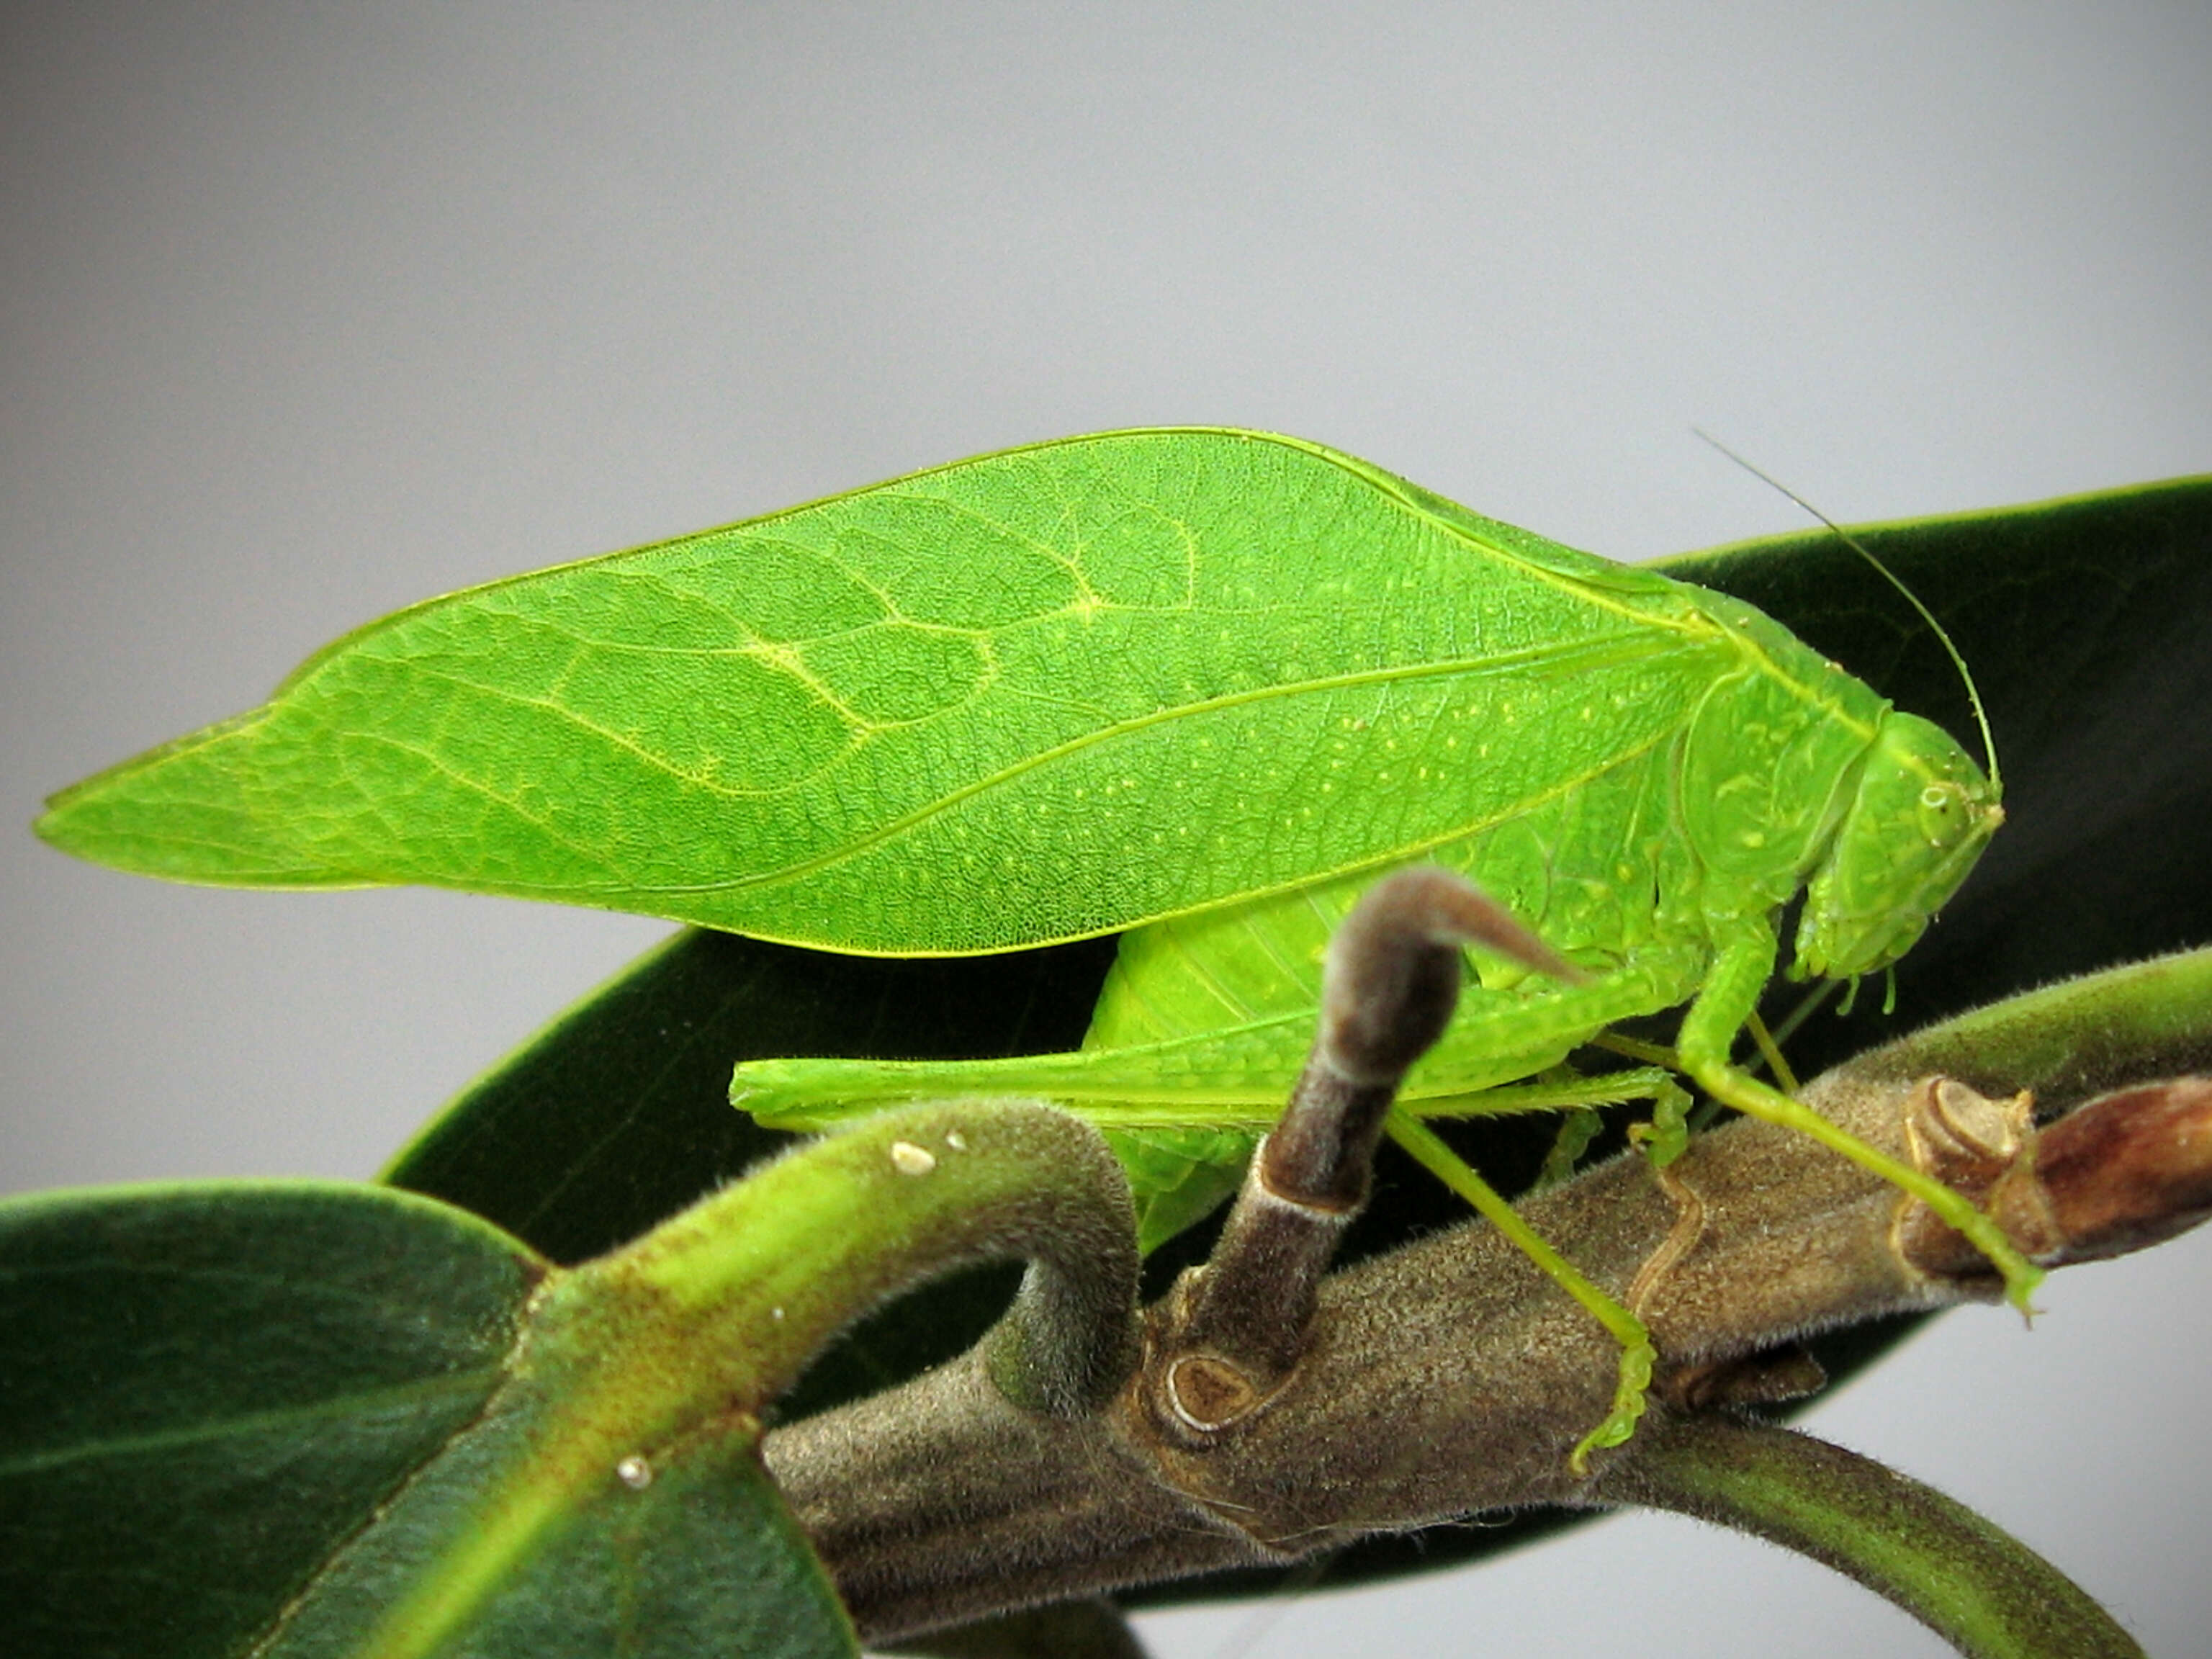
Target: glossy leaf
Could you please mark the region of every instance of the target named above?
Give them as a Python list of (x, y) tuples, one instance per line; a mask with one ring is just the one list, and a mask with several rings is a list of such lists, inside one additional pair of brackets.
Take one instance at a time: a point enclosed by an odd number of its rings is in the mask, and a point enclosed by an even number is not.
[(145, 1659), (243, 1655), (325, 1558), (403, 1481), (476, 1415), (501, 1379), (542, 1262), (472, 1217), (403, 1194), (331, 1184), (209, 1184), (40, 1196), (0, 1206), (0, 1647), (15, 1659)]

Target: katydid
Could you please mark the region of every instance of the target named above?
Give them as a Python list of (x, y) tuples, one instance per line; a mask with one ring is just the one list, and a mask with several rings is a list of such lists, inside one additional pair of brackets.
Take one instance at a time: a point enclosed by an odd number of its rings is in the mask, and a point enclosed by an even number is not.
[(1206, 1184), (1278, 1111), (1312, 1030), (1322, 945), (1358, 892), (1387, 867), (1425, 858), (1469, 876), (1582, 972), (1571, 984), (1488, 959), (1447, 1035), (1407, 1082), (1407, 1108), (1425, 1115), (1656, 1097), (1671, 1121), (1679, 1093), (1656, 1072), (1577, 1080), (1556, 1068), (1615, 1021), (1686, 1005), (1675, 1050), (1682, 1071), (1723, 1103), (1800, 1127), (1923, 1197), (1990, 1256), (2023, 1304), (2035, 1271), (1963, 1200), (1850, 1139), (1734, 1065), (1730, 1053), (1776, 963), (1779, 908), (1805, 892), (1791, 974), (1851, 979), (1894, 962), (1962, 880), (2002, 818), (1997, 788), (1944, 732), (1898, 710), (1747, 605), (1490, 521), (1347, 455), (1273, 434), (1180, 428), (1069, 439), (963, 462), (726, 528), (472, 588), (374, 623), (308, 660), (264, 707), (169, 744), (58, 795), (40, 832), (82, 855), (174, 878), (284, 887), (421, 882), (637, 911), (819, 948), (884, 955), (968, 954), (1121, 931), (1121, 951), (1081, 1052), (955, 1066), (791, 1060), (741, 1067), (733, 1092), (769, 1121), (812, 1124), (917, 1094), (1041, 1093), (1119, 1126), (1214, 1136), (1124, 1141), (1158, 1233), (1200, 1208)]
[[(1567, 1054), (1616, 1021), (1689, 1002), (1678, 1048), (1680, 1067), (1719, 1101), (1803, 1128), (1935, 1201), (1926, 1179), (1853, 1141), (1729, 1062), (1776, 962), (1775, 910), (1807, 887), (1792, 975), (1854, 978), (1894, 963), (1963, 879), (2002, 818), (1998, 788), (1939, 727), (1893, 708), (1747, 605), (1670, 582), (1652, 620), (1676, 623), (1683, 598), (1736, 648), (1723, 672), (1686, 649), (1686, 717), (1659, 742), (1589, 767), (1589, 726), (1598, 710), (1510, 621), (1476, 641), (1524, 684), (1532, 708), (1517, 715), (1510, 690), (1495, 702), (1496, 726), (1469, 734), (1468, 766), (1523, 767), (1526, 750), (1551, 746), (1561, 762), (1475, 833), (1429, 847), (1425, 858), (1472, 879), (1589, 970), (1573, 985), (1495, 956), (1478, 960), (1479, 987), (1401, 1097), (1401, 1111), (1425, 1117), (1600, 1104), (1645, 1096), (1661, 1103), (1656, 1158), (1680, 1146), (1680, 1091), (1649, 1070), (1581, 1079), (1556, 1075)], [(959, 1063), (757, 1062), (738, 1067), (732, 1097), (771, 1126), (820, 1127), (858, 1107), (949, 1093), (1040, 1094), (1088, 1114), (1104, 1128), (1133, 1176), (1146, 1251), (1202, 1216), (1230, 1192), (1297, 1073), (1318, 1007), (1325, 946), (1376, 872), (1368, 871), (1153, 921), (1125, 932), (1082, 1049), (1065, 1054)], [(1626, 1437), (1650, 1362), (1640, 1327), (1588, 1286), (1577, 1290), (1627, 1348), (1620, 1406), (1577, 1452)], [(1399, 1121), (1393, 1133), (1438, 1175), (1476, 1198), (1441, 1142)], [(2022, 1307), (2036, 1276), (1984, 1224), (1978, 1231)], [(1589, 572), (1594, 605), (1619, 604), (1617, 568)]]
[[(1083, 1049), (1066, 1054), (951, 1064), (793, 1060), (741, 1066), (732, 1095), (768, 1122), (813, 1127), (882, 1102), (955, 1091), (1031, 1092), (1068, 1102), (1108, 1127), (1194, 1132), (1128, 1141), (1139, 1185), (1157, 1201), (1188, 1168), (1234, 1161), (1279, 1109), (1310, 1036), (1328, 936), (1374, 875), (1413, 853), (1469, 877), (1586, 970), (1588, 984), (1564, 986), (1488, 961), (1453, 1028), (1407, 1085), (1407, 1105), (1423, 1115), (1605, 1102), (1659, 1088), (1650, 1073), (1525, 1085), (1615, 1021), (1689, 1003), (1679, 1043), (1682, 1070), (1729, 1105), (1802, 1123), (1802, 1112), (1730, 1065), (1729, 1054), (1776, 963), (1775, 913), (1806, 890), (1791, 975), (1856, 979), (1899, 958), (1972, 867), (2002, 817), (1996, 787), (1940, 727), (1899, 710), (1741, 601), (1543, 542), (1314, 445), (1251, 433), (1164, 431), (1108, 434), (988, 459), (1037, 464), (1120, 444), (1143, 453), (1157, 496), (1199, 496), (1208, 469), (1250, 468), (1237, 449), (1273, 446), (1299, 464), (1341, 469), (1418, 521), (1452, 556), (1379, 573), (1371, 556), (1337, 568), (1338, 538), (1287, 526), (1277, 551), (1276, 604), (1342, 605), (1345, 631), (1365, 631), (1375, 581), (1395, 605), (1425, 608), (1452, 644), (1431, 661), (1322, 676), (1279, 671), (1275, 685), (1231, 690), (1269, 643), (1224, 627), (1213, 696), (1101, 727), (1090, 746), (1141, 750), (1153, 773), (1080, 778), (1032, 810), (1090, 815), (1041, 867), (1006, 870), (1024, 892), (1050, 885), (1062, 913), (1124, 888), (1158, 891), (1188, 842), (1199, 863), (1218, 863), (1224, 835), (1211, 823), (1147, 822), (1116, 796), (1189, 796), (1194, 812), (1231, 796), (1234, 823), (1263, 847), (1310, 842), (1321, 816), (1400, 824), (1398, 856), (1351, 860), (1248, 897), (1212, 870), (1218, 897), (1129, 920)], [(1206, 718), (1257, 703), (1307, 702), (1336, 717), (1282, 722), (1297, 753), (1247, 726), (1225, 742)], [(1068, 702), (1097, 698), (1111, 665), (1071, 661), (1054, 689)], [(1188, 612), (1204, 609), (1197, 577), (1206, 540), (1194, 531), (1162, 556), (1189, 560)], [(1181, 718), (1192, 726), (1188, 754), (1160, 753), (1145, 728)], [(1984, 1229), (1977, 1230), (2021, 1298), (2034, 1275)], [(1053, 752), (988, 780), (1009, 785), (1066, 757)], [(963, 886), (956, 872), (923, 869), (907, 884)], [(1085, 526), (1064, 497), (1071, 558)], [(1033, 939), (1103, 930), (1079, 926), (1030, 933)], [(1421, 833), (1455, 815), (1459, 834)], [(931, 933), (975, 924), (946, 915)], [(760, 879), (810, 881), (810, 869)], [(1264, 624), (1261, 595), (1241, 593)]]

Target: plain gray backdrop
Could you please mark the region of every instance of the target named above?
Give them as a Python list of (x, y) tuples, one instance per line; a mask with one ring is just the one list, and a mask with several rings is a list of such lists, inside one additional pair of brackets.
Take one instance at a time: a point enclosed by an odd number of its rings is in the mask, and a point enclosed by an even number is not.
[[(416, 890), (277, 896), (171, 888), (70, 862), (23, 830), (46, 791), (258, 700), (313, 647), (399, 604), (489, 577), (698, 528), (1009, 443), (1132, 423), (1216, 422), (1289, 430), (1350, 449), (1491, 514), (1623, 559), (1798, 526), (1796, 511), (1691, 437), (1711, 428), (1841, 518), (1994, 506), (2212, 465), (2212, 13), (2199, 4), (1370, 4), (1357, 6), (15, 5), (0, 11), (0, 714), (6, 795), (0, 1188), (223, 1173), (368, 1175), (446, 1096), (665, 930), (641, 921)], [(2033, 1334), (1995, 1310), (1954, 1315), (1814, 1415), (1814, 1425), (1979, 1505), (2056, 1558), (2166, 1655), (2204, 1650), (2209, 1240), (2055, 1279)], [(1938, 1652), (1917, 1626), (1819, 1568), (1680, 1522), (1613, 1520), (1493, 1566), (1388, 1590), (1146, 1620), (1160, 1655), (1792, 1655)]]

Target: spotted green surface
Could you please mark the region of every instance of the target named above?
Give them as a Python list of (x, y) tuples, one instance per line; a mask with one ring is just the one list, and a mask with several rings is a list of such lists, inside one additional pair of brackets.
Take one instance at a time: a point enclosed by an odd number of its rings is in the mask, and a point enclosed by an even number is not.
[(414, 607), (345, 637), (301, 667), (270, 702), (57, 795), (40, 832), (82, 856), (179, 880), (282, 886), (422, 882), (640, 911), (797, 943), (888, 955), (977, 951), (1085, 935), (1301, 883), (1439, 842), (1657, 739), (1738, 650), (1683, 589), (1479, 517), (1354, 459), (1297, 440), (1211, 429), (1167, 429), (1066, 440), (949, 466), (730, 528), (507, 580)]

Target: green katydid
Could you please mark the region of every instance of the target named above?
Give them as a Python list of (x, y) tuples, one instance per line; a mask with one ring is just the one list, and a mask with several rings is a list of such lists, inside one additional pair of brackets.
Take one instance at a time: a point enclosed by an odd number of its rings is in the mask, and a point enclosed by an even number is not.
[(824, 949), (891, 955), (975, 953), (1126, 931), (1085, 1050), (952, 1067), (796, 1060), (742, 1067), (733, 1091), (769, 1121), (800, 1124), (945, 1091), (1041, 1093), (1124, 1127), (1201, 1129), (1212, 1142), (1124, 1141), (1164, 1229), (1279, 1106), (1311, 1032), (1321, 945), (1353, 897), (1382, 868), (1426, 857), (1471, 876), (1583, 971), (1571, 985), (1492, 962), (1407, 1092), (1424, 1115), (1678, 1095), (1656, 1072), (1578, 1081), (1552, 1075), (1569, 1052), (1617, 1020), (1687, 1004), (1676, 1048), (1682, 1071), (1725, 1103), (1801, 1127), (1925, 1199), (1990, 1255), (2023, 1306), (2036, 1272), (1964, 1200), (1836, 1131), (1729, 1059), (1776, 963), (1778, 909), (1807, 892), (1791, 973), (1844, 979), (1881, 969), (1911, 946), (2001, 822), (1997, 788), (1941, 729), (1896, 709), (1749, 605), (1487, 520), (1364, 463), (1297, 439), (1186, 428), (1074, 438), (973, 459), (726, 528), (471, 589), (374, 623), (310, 659), (264, 707), (179, 740), (57, 796), (40, 833), (82, 855), (179, 879), (287, 887), (420, 882), (633, 910)]

